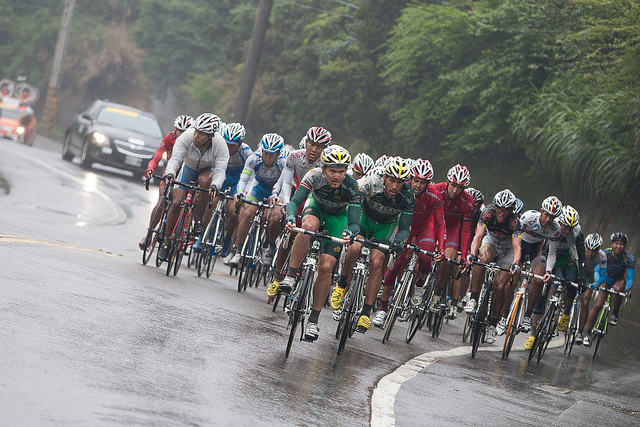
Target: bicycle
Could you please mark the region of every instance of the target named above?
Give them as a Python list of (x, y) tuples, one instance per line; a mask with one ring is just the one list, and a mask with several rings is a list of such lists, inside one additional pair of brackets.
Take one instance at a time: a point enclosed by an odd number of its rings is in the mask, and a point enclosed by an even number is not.
[(485, 279), (479, 295), (477, 306), (473, 314), (469, 319), (470, 335), (472, 347), (472, 358), (475, 358), (480, 342), (484, 342), (490, 322), (490, 311), (494, 276), (496, 272), (501, 271), (509, 272), (511, 270), (499, 266), (495, 263), (487, 264), (475, 261), (473, 264), (486, 268), (485, 275)]
[[(552, 338), (558, 335), (557, 331), (557, 327), (562, 309), (562, 295), (566, 286), (570, 285), (577, 287), (578, 285), (565, 279), (561, 279), (554, 276), (554, 282), (561, 283), (556, 294), (549, 298), (545, 312), (543, 316), (538, 323), (535, 336), (535, 340), (530, 350), (528, 359), (530, 362), (537, 351), (537, 362), (540, 362), (545, 353)], [(549, 283), (544, 283), (543, 294), (546, 294)]]
[[(428, 274), (423, 286), (427, 287), (424, 291), (419, 304), (415, 306), (410, 305), (409, 309), (410, 311), (407, 332), (405, 338), (405, 343), (410, 343), (419, 328), (421, 330), (431, 314), (429, 307), (435, 284), (439, 263), (433, 263), (432, 271)], [(416, 244), (411, 244), (406, 247), (414, 252), (413, 253), (408, 265), (401, 279), (401, 283), (406, 279), (410, 284), (413, 279), (414, 272), (418, 262), (418, 252), (433, 257), (434, 253), (421, 249)], [(404, 274), (408, 274), (412, 277), (405, 278)]]
[[(453, 285), (453, 277), (451, 277), (446, 285), (442, 288), (439, 301), (436, 306), (431, 305), (429, 310), (432, 314), (432, 325), (431, 323), (432, 338), (438, 338), (443, 324), (449, 308), (449, 292)], [(447, 258), (446, 261), (458, 266), (462, 264), (461, 263), (452, 259)], [(435, 287), (431, 292), (435, 294)]]
[(211, 218), (202, 236), (202, 250), (198, 256), (196, 264), (199, 278), (205, 273), (207, 278), (210, 278), (219, 254), (222, 248), (225, 234), (226, 214), (225, 206), (226, 207), (227, 200), (234, 198), (229, 193), (229, 189), (219, 194), (219, 198), (215, 209), (212, 214)]
[(355, 237), (353, 240), (362, 244), (362, 249), (353, 269), (353, 275), (351, 283), (343, 298), (341, 312), (335, 337), (340, 339), (338, 346), (337, 353), (340, 354), (343, 350), (345, 346), (347, 338), (352, 337), (357, 328), (357, 323), (365, 303), (365, 291), (369, 273), (368, 269), (371, 248), (375, 248), (383, 250), (389, 250), (389, 245), (380, 243), (373, 240)]
[(625, 297), (625, 304), (627, 300), (627, 294), (623, 292), (619, 292), (612, 289), (607, 289), (600, 286), (596, 290), (606, 292), (608, 295), (603, 306), (600, 311), (593, 329), (592, 330), (592, 339), (591, 344), (594, 348), (592, 359), (594, 359), (597, 353), (601, 340), (608, 331), (609, 319), (609, 315), (611, 308), (612, 295), (616, 295)]
[[(181, 183), (177, 184), (188, 189), (184, 202), (183, 200), (180, 204), (180, 213), (177, 221), (171, 233), (168, 244), (169, 248), (166, 275), (169, 276), (173, 268), (173, 276), (177, 275), (184, 255), (193, 243), (192, 226), (192, 212), (195, 201), (195, 191), (209, 192), (209, 189), (196, 186), (193, 181), (191, 184)], [(212, 201), (210, 195), (209, 206)], [(172, 185), (176, 185), (175, 181)]]
[[(253, 283), (253, 276), (258, 259), (260, 257), (261, 248), (266, 236), (266, 224), (263, 220), (265, 210), (269, 208), (269, 203), (260, 201), (256, 202), (250, 200), (242, 199), (242, 203), (250, 204), (258, 207), (256, 214), (252, 219), (249, 226), (249, 230), (240, 250), (241, 258), (237, 268), (238, 276), (238, 292), (246, 291), (248, 285)], [(238, 202), (236, 210), (241, 205)]]
[[(166, 221), (168, 212), (171, 205), (173, 187), (165, 185), (163, 193), (159, 202), (157, 205), (158, 207), (148, 228), (146, 239), (147, 244), (143, 251), (143, 265), (146, 265), (152, 257), (154, 250), (162, 244), (166, 235)], [(150, 178), (146, 178), (144, 184), (147, 191), (149, 190)], [(163, 262), (156, 256), (156, 266), (159, 267)], [(163, 176), (153, 175), (154, 178), (162, 180)]]
[(571, 308), (569, 324), (568, 325), (564, 332), (564, 353), (570, 356), (573, 347), (575, 343), (577, 333), (579, 329), (579, 324), (581, 313), (581, 309), (582, 289), (578, 287), (578, 291), (574, 300)]
[[(286, 250), (291, 242), (289, 241), (290, 237), (290, 232), (286, 229), (278, 238), (276, 242), (276, 252), (272, 261), (270, 272), (270, 277), (268, 282), (272, 282), (274, 280), (276, 271), (276, 263), (278, 252), (280, 249)], [(273, 302), (272, 311), (275, 312), (281, 297), (282, 293), (279, 287), (275, 297), (269, 297), (267, 302), (269, 303)], [(280, 273), (284, 276), (288, 268), (288, 267), (291, 254), (290, 251), (286, 258)], [(284, 304), (283, 309), (284, 311)]]
[(288, 296), (285, 303), (285, 309), (288, 313), (289, 319), (287, 326), (289, 334), (285, 355), (288, 358), (298, 324), (301, 323), (301, 334), (300, 341), (304, 340), (304, 318), (311, 312), (312, 302), (312, 287), (317, 268), (321, 239), (331, 240), (337, 243), (343, 244), (343, 239), (330, 236), (326, 232), (314, 232), (299, 228), (294, 227), (293, 231), (311, 236), (312, 238), (309, 251), (301, 267), (300, 273), (296, 278), (296, 282), (291, 292)]
[(533, 278), (543, 280), (543, 277), (532, 273), (530, 262), (527, 261), (520, 273), (521, 281), (520, 285), (516, 293), (507, 318), (507, 328), (505, 332), (505, 340), (502, 352), (502, 360), (506, 359), (509, 355), (516, 337), (523, 330), (521, 325), (524, 315), (524, 311), (527, 305), (528, 298), (529, 284)]

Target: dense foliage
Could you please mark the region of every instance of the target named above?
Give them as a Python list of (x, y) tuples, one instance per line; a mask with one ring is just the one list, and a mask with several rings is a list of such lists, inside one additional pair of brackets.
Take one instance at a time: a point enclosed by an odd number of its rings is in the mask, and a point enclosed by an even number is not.
[[(385, 153), (429, 158), (436, 162), (464, 161), (469, 163), (510, 162), (525, 168), (542, 166), (560, 178), (566, 190), (605, 201), (630, 192), (638, 199), (638, 129), (640, 2), (636, 0), (461, 0), (439, 1), (373, 0), (300, 0), (275, 2), (247, 122), (250, 138), (257, 139), (262, 132), (278, 131), (294, 146), (310, 125), (322, 125), (333, 131), (336, 141), (356, 151), (365, 150), (376, 156)], [(171, 93), (193, 114), (213, 109), (227, 120), (231, 118), (258, 3), (254, 0), (78, 0), (64, 73), (63, 90), (85, 100), (102, 97), (148, 106), (152, 96), (162, 99)], [(0, 0), (0, 31), (5, 42), (0, 49), (0, 76), (28, 75), (30, 81), (46, 89), (63, 0)]]

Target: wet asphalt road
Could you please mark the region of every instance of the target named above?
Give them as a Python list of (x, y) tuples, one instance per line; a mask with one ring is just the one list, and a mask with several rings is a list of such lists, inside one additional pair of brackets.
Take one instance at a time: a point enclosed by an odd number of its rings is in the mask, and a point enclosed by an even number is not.
[[(149, 192), (126, 174), (105, 168), (89, 171), (60, 159), (60, 145), (40, 138), (32, 148), (0, 140), (0, 171), (11, 186), (10, 195), (0, 195), (0, 280), (3, 296), (0, 312), (0, 368), (3, 372), (0, 388), (3, 425), (368, 425), (372, 416), (371, 395), (379, 380), (419, 354), (460, 347), (461, 318), (444, 326), (441, 338), (435, 340), (421, 332), (410, 345), (404, 343), (404, 325), (399, 325), (388, 344), (381, 344), (381, 330), (354, 336), (341, 356), (336, 355), (335, 323), (326, 309), (320, 318), (321, 338), (313, 344), (295, 341), (289, 358), (285, 360), (286, 316), (267, 305), (264, 287), (238, 294), (235, 281), (220, 263), (211, 279), (200, 278), (184, 264), (177, 277), (166, 277), (163, 269), (142, 265), (137, 243), (143, 235), (158, 187)], [(516, 352), (504, 363), (496, 352), (480, 352), (474, 361), (468, 354), (444, 358), (425, 367), (400, 387), (389, 419), (402, 426), (439, 425), (583, 424), (605, 420), (614, 425), (638, 425), (640, 370), (637, 348), (640, 326), (634, 305), (623, 311), (623, 321), (607, 337), (595, 363), (585, 349), (577, 348), (569, 359), (558, 349), (550, 350), (541, 363), (527, 364), (524, 353)]]

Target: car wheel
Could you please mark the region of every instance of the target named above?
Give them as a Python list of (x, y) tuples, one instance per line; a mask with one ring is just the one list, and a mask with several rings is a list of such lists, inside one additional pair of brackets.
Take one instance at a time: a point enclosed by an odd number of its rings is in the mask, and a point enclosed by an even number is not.
[(71, 137), (70, 133), (68, 133), (65, 137), (63, 146), (62, 151), (62, 158), (65, 160), (69, 161), (73, 160), (74, 156), (70, 149)]
[(90, 168), (93, 164), (93, 160), (89, 152), (89, 140), (85, 141), (83, 146), (80, 158), (82, 167), (86, 168)]

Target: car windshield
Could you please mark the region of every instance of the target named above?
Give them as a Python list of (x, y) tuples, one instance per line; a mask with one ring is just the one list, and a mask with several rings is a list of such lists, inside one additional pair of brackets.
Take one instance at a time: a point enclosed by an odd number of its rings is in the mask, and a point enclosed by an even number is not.
[(10, 109), (4, 108), (0, 108), (0, 116), (9, 117), (9, 118), (18, 119), (20, 118), (25, 114), (24, 111)]
[(162, 132), (158, 123), (154, 117), (129, 110), (112, 106), (106, 106), (99, 112), (97, 119), (99, 123), (112, 126), (122, 129), (135, 131), (154, 138), (162, 138)]

